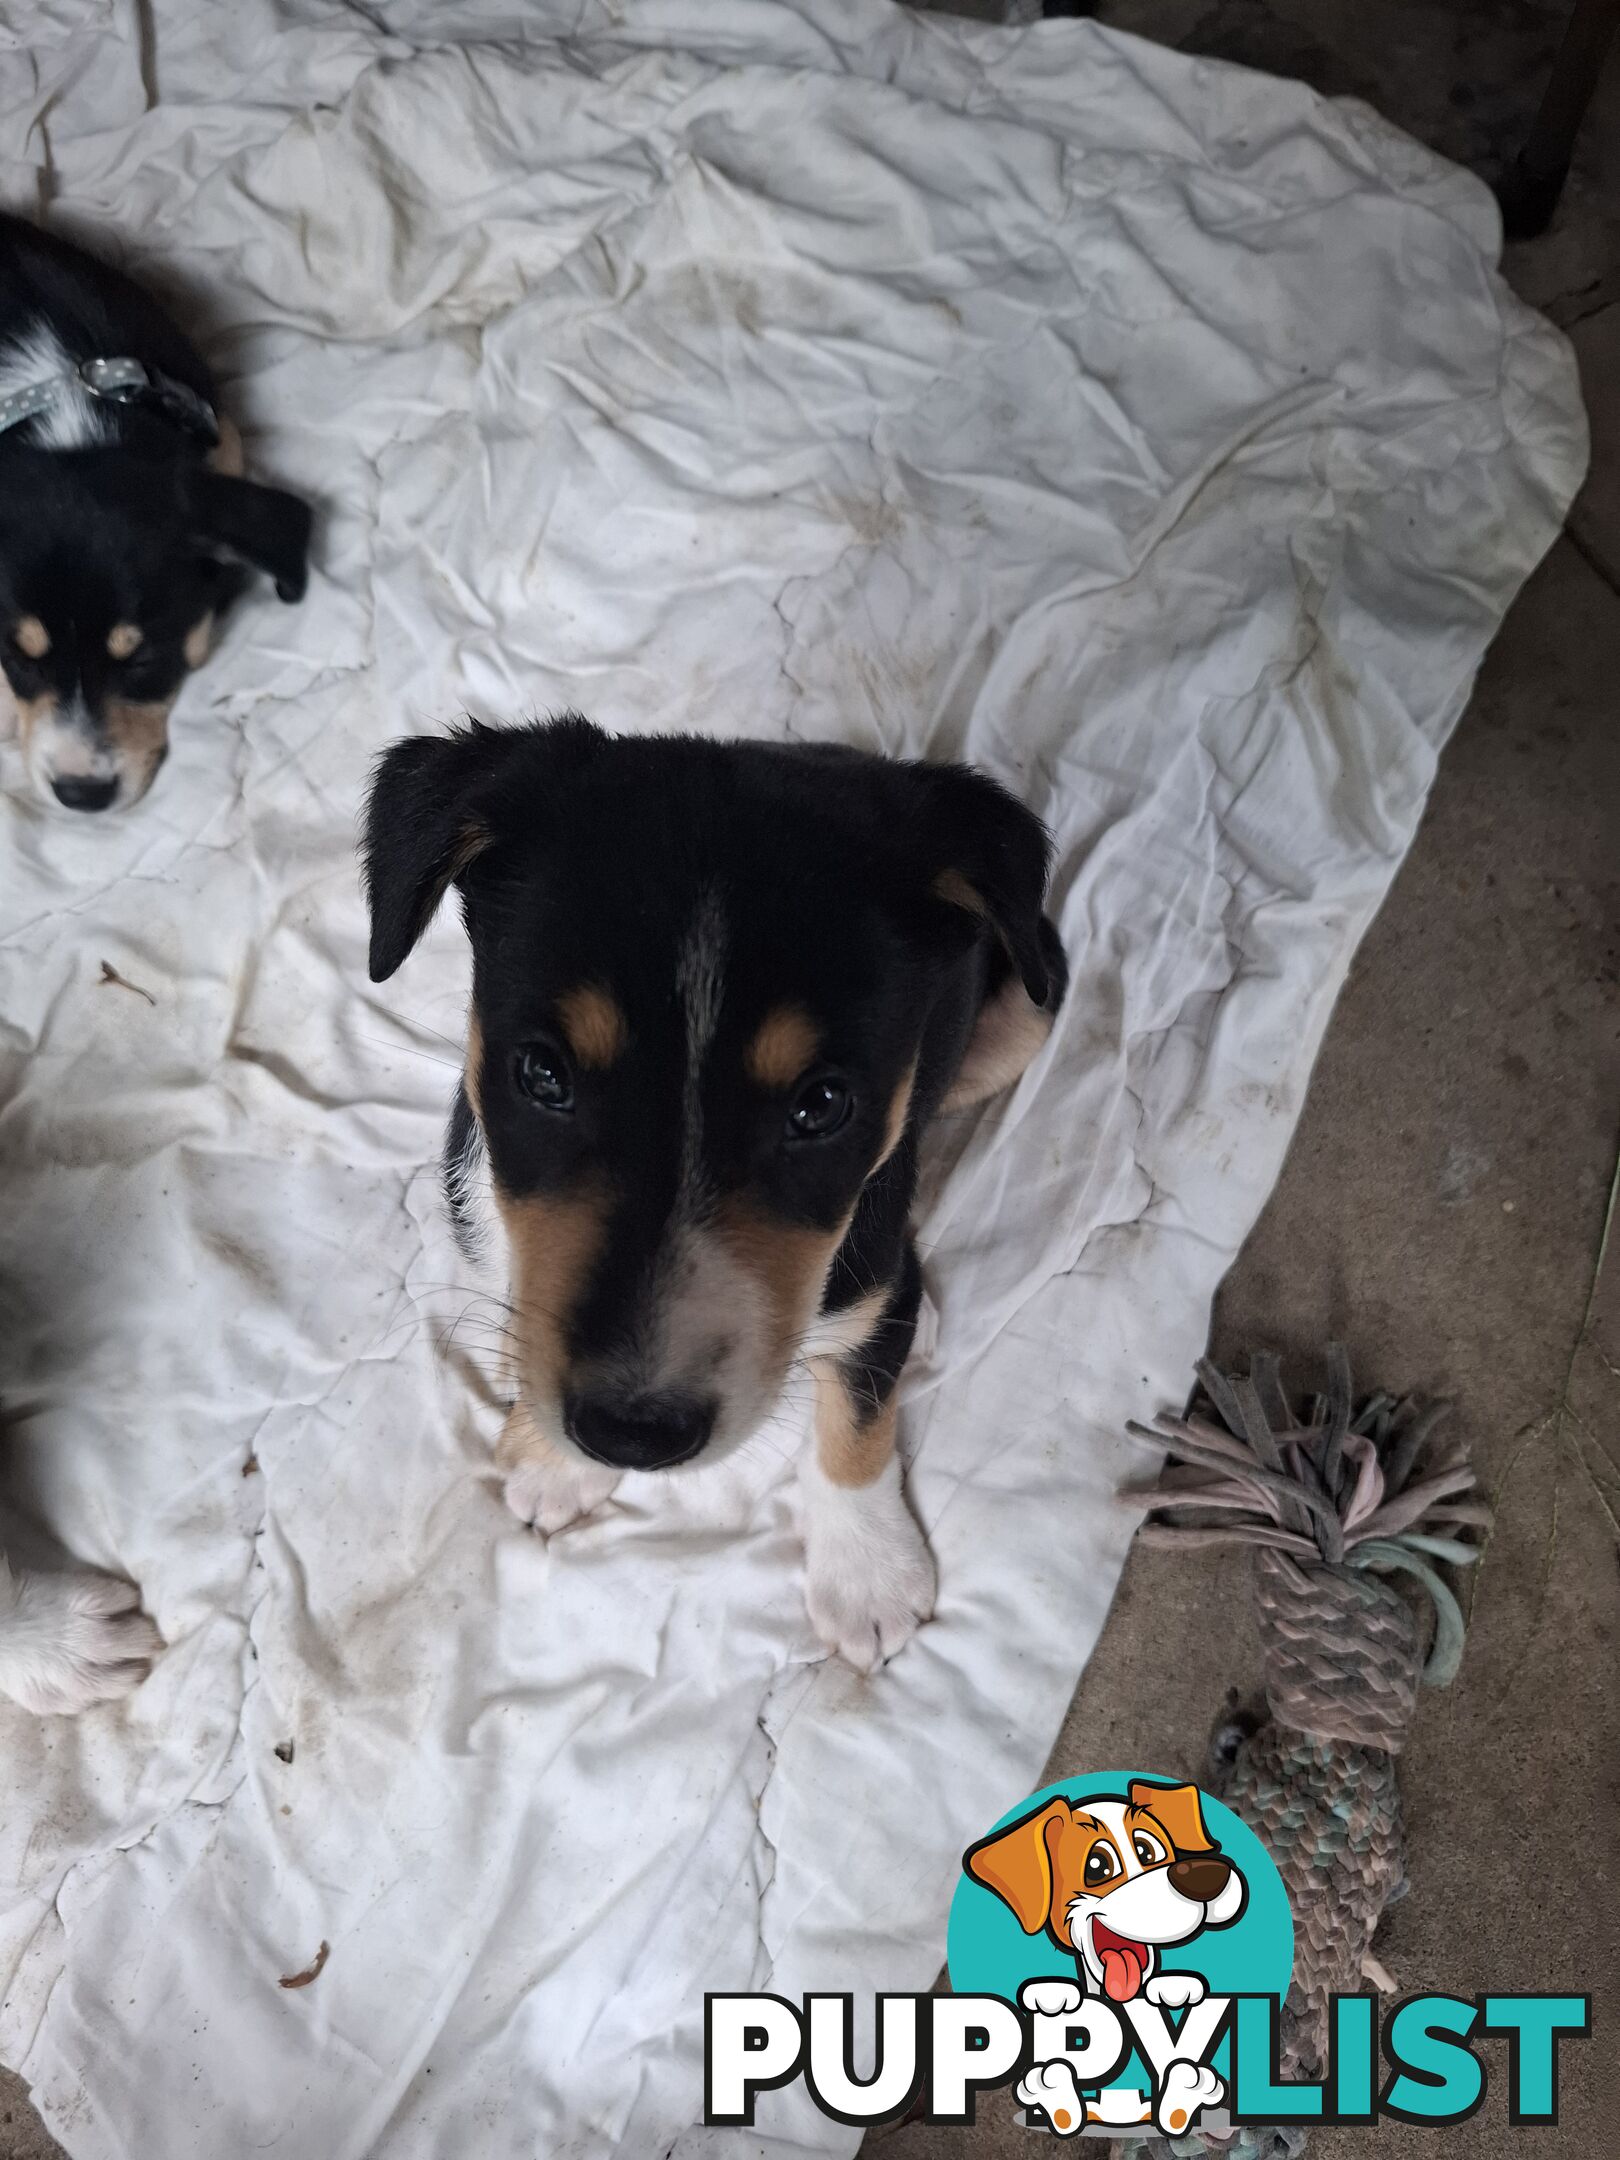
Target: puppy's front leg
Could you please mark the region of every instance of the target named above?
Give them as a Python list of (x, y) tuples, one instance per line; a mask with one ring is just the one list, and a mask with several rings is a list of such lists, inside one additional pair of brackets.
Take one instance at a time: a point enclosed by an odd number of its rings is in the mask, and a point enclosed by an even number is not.
[(546, 1536), (559, 1531), (604, 1503), (616, 1489), (620, 1473), (565, 1450), (543, 1432), (521, 1400), (510, 1410), (496, 1449), (495, 1461), (503, 1476), (506, 1503), (523, 1522)]
[(896, 1411), (894, 1388), (914, 1324), (914, 1298), (880, 1320), (873, 1341), (860, 1351), (811, 1360), (816, 1383), (815, 1432), (801, 1460), (800, 1485), (809, 1613), (819, 1637), (857, 1669), (869, 1672), (896, 1653), (933, 1611), (937, 1579), (933, 1558), (905, 1499), (895, 1443)]

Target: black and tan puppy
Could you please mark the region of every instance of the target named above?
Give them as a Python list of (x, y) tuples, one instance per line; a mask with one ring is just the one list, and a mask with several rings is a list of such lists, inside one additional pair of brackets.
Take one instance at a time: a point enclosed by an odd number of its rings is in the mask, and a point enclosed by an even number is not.
[(126, 278), (61, 239), (0, 213), (0, 734), (18, 733), (31, 781), (46, 798), (84, 812), (126, 806), (144, 795), (167, 753), (168, 714), (185, 676), (207, 656), (217, 619), (242, 586), (244, 564), (269, 573), (282, 600), (298, 600), (305, 587), (311, 512), (296, 496), (242, 479), (239, 437), (219, 409), (207, 365), (154, 301)]
[(976, 1101), (1017, 1078), (1046, 1037), (1066, 980), (1061, 946), (1043, 911), (1049, 847), (1041, 824), (991, 780), (967, 768), (894, 762), (855, 752), (667, 737), (616, 739), (574, 717), (548, 725), (402, 741), (383, 758), (370, 802), (366, 849), (374, 982), (399, 968), (451, 884), (460, 892), (474, 959), (468, 1055), (446, 1147), (447, 1190), (465, 1242), (506, 1266), (519, 1394), (498, 1449), (510, 1501), (526, 1521), (553, 1531), (604, 1500), (622, 1474), (713, 1458), (741, 1443), (770, 1411), (795, 1360), (807, 1360), (816, 1382), (816, 1439), (801, 1470), (810, 1613), (822, 1638), (862, 1668), (893, 1654), (933, 1607), (934, 1564), (903, 1496), (895, 1445), (895, 1387), (915, 1330), (921, 1287), (909, 1229), (921, 1131), (934, 1114)]

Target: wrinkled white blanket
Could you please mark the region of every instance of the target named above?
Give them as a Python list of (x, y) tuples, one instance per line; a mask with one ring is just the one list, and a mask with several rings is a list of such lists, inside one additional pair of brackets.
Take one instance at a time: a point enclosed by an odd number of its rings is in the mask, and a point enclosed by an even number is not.
[[(118, 238), (129, 264), (192, 293), (260, 469), (320, 498), (319, 566), (302, 609), (250, 603), (177, 713), (172, 763), (136, 814), (75, 822), (24, 797), (14, 762), (0, 804), (0, 1269), (9, 1484), (86, 1559), (137, 1577), (172, 1647), (132, 1706), (67, 1723), (0, 1719), (0, 2046), (79, 2160), (208, 2160), (261, 2151), (334, 2160), (850, 2153), (858, 2136), (779, 2093), (752, 2134), (698, 2130), (703, 1990), (926, 1986), (963, 1844), (1031, 1786), (1106, 1611), (1130, 1523), (1112, 1506), (1122, 1421), (1183, 1396), (1215, 1287), (1274, 1179), (1336, 988), (1402, 854), (1483, 649), (1578, 483), (1585, 433), (1567, 348), (1500, 284), (1487, 194), (1359, 109), (1071, 22), (1017, 33), (912, 16), (877, 0), (0, 0), (0, 194)], [(571, 705), (608, 724), (831, 738), (982, 760), (1051, 820), (1074, 988), (1052, 1051), (1009, 1100), (938, 1131), (923, 1233), (931, 1307), (902, 1418), (914, 1496), (942, 1569), (939, 1619), (871, 1683), (821, 1661), (803, 1613), (788, 1463), (800, 1405), (734, 1463), (668, 1487), (648, 1478), (548, 1550), (503, 1511), (488, 1463), (497, 1420), (485, 1311), (463, 1292), (432, 1169), (461, 1029), (466, 960), (448, 919), (395, 983), (369, 989), (351, 842), (368, 762), (400, 730)], [(99, 982), (104, 959), (154, 1001)]]

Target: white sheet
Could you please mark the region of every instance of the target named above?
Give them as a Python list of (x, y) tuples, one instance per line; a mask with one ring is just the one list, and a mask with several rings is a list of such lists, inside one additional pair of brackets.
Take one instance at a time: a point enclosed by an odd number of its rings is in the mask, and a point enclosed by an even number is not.
[[(1104, 1616), (1129, 1526), (1110, 1506), (1122, 1422), (1182, 1396), (1213, 1291), (1274, 1179), (1335, 991), (1404, 850), (1484, 647), (1578, 483), (1585, 434), (1567, 348), (1499, 283), (1488, 196), (1363, 111), (1075, 23), (1001, 33), (856, 0), (373, 0), (0, 0), (0, 190), (124, 236), (131, 260), (202, 295), (258, 467), (322, 498), (320, 566), (302, 610), (256, 600), (178, 712), (172, 764), (137, 815), (74, 823), (9, 793), (0, 973), (7, 1208), (0, 1229), (10, 1479), (86, 1558), (136, 1576), (173, 1647), (131, 1708), (68, 1724), (4, 1717), (0, 2044), (78, 2160), (210, 2160), (247, 2151), (438, 2160), (852, 2151), (857, 2135), (778, 2094), (752, 2136), (696, 2130), (703, 1989), (926, 1986), (963, 1843), (1030, 1787)], [(464, 1004), (465, 958), (452, 922), (380, 993), (367, 987), (351, 837), (369, 759), (398, 730), (572, 704), (605, 722), (835, 738), (981, 759), (1052, 820), (1074, 989), (1052, 1050), (1009, 1103), (939, 1132), (923, 1238), (934, 1327), (908, 1378), (904, 1431), (943, 1580), (938, 1621), (872, 1683), (820, 1661), (802, 1612), (785, 1420), (735, 1464), (670, 1485), (628, 1479), (618, 1505), (546, 1549), (504, 1515), (487, 1462), (499, 1412), (432, 1171)], [(97, 983), (105, 959), (156, 1001)], [(315, 1985), (279, 1988), (329, 1941)]]

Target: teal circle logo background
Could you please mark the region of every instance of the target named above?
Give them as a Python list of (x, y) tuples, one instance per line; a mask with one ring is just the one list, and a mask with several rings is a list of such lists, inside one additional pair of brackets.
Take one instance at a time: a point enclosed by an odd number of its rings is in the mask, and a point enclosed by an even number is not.
[[(1233, 1811), (1199, 1788), (1199, 1799), (1208, 1832), (1243, 1875), (1249, 1892), (1239, 1919), (1227, 1927), (1204, 1929), (1183, 1944), (1167, 1946), (1160, 1955), (1158, 1970), (1198, 1972), (1212, 1994), (1286, 1994), (1293, 1968), (1294, 1929), (1286, 1892), (1277, 1868), (1258, 1837)], [(994, 1994), (1016, 2004), (1022, 1983), (1037, 1978), (1075, 1979), (1076, 1962), (1043, 1931), (1027, 1936), (1007, 1904), (963, 1870), (959, 1876), (949, 1918), (946, 1959), (953, 1992)], [(1098, 1773), (1061, 1781), (1036, 1792), (985, 1830), (987, 1837), (1060, 1798), (1080, 1805), (1093, 1798), (1124, 1797), (1133, 1779), (1164, 1786), (1185, 1783), (1161, 1772)]]

